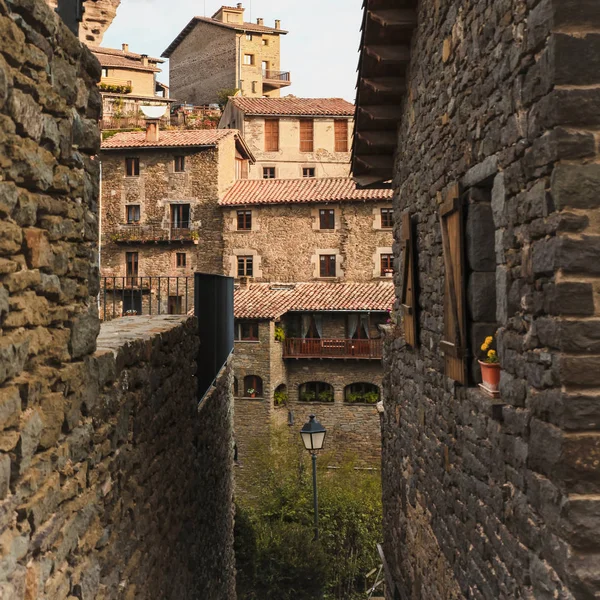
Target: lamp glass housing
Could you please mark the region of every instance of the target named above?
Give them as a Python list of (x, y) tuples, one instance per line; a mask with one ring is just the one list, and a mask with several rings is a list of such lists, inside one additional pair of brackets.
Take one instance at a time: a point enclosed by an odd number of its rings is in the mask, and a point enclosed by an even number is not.
[(326, 433), (326, 429), (316, 420), (314, 415), (310, 415), (310, 419), (303, 427), (300, 433), (306, 449), (310, 451), (315, 451), (323, 449)]

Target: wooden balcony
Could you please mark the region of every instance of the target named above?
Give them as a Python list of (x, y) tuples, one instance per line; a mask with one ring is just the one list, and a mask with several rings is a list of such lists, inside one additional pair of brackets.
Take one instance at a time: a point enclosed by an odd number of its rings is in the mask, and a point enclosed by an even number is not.
[(284, 343), (284, 358), (289, 359), (295, 358), (316, 359), (353, 359), (382, 360), (383, 341), (379, 339), (317, 339), (287, 338)]
[(269, 88), (276, 89), (289, 86), (291, 85), (291, 77), (290, 72), (269, 70), (263, 70), (263, 87), (267, 87)]
[(164, 226), (160, 224), (124, 224), (116, 231), (106, 234), (106, 238), (110, 241), (116, 243), (144, 243), (148, 242), (161, 243), (170, 243), (174, 242), (187, 243), (193, 243), (198, 240), (199, 234), (195, 228), (180, 226), (185, 224), (177, 223)]

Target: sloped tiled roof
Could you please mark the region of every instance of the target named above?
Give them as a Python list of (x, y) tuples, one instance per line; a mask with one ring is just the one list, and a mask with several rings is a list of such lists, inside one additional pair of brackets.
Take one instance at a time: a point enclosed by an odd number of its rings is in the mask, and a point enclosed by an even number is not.
[(193, 29), (198, 22), (205, 23), (240, 32), (256, 33), (277, 34), (286, 35), (288, 31), (247, 22), (241, 23), (226, 23), (212, 18), (196, 16), (192, 18), (186, 26), (173, 41), (161, 56), (168, 59), (172, 53), (183, 40)]
[(253, 98), (238, 96), (230, 98), (230, 102), (241, 110), (247, 115), (256, 116), (342, 116), (353, 117), (355, 109), (354, 105), (341, 98), (298, 98), (291, 96), (280, 98)]
[(290, 284), (276, 284), (266, 283), (252, 284), (247, 288), (237, 288), (234, 293), (234, 313), (236, 318), (277, 319), (288, 312), (315, 311), (391, 311), (395, 298), (395, 289), (392, 281), (367, 283), (344, 283), (314, 282)]
[(159, 136), (159, 142), (146, 142), (146, 132), (125, 132), (119, 133), (103, 141), (101, 146), (102, 150), (134, 148), (175, 147), (214, 146), (222, 139), (230, 135), (239, 135), (239, 131), (235, 130), (211, 129), (209, 130), (161, 130)]
[(166, 61), (158, 58), (148, 57), (148, 66), (142, 65), (142, 55), (130, 52), (126, 52), (116, 49), (96, 47), (90, 47), (92, 53), (96, 56), (102, 67), (111, 67), (153, 72), (162, 72), (155, 65)]
[(392, 189), (357, 189), (355, 182), (350, 178), (304, 178), (300, 179), (276, 179), (238, 180), (219, 203), (224, 206), (284, 204), (291, 203), (314, 203), (348, 201), (367, 201), (390, 200), (394, 194)]

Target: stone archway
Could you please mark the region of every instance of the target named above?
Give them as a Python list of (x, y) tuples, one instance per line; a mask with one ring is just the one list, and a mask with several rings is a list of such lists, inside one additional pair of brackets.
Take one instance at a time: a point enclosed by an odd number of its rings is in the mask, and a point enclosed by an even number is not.
[[(85, 0), (83, 20), (80, 26), (79, 37), (81, 41), (87, 45), (100, 45), (104, 34), (114, 19), (121, 0)], [(52, 8), (56, 8), (58, 0), (45, 0)]]

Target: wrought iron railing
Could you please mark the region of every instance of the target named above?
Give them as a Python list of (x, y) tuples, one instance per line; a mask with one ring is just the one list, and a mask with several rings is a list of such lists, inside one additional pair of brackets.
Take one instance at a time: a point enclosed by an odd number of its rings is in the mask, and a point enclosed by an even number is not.
[(157, 223), (142, 224), (134, 223), (130, 223), (121, 225), (118, 230), (113, 231), (105, 235), (105, 241), (109, 241), (117, 243), (142, 242), (193, 242), (199, 239), (199, 234), (197, 229), (191, 226), (190, 221), (168, 223), (165, 225)]
[(99, 299), (99, 306), (100, 318), (105, 321), (117, 318), (141, 315), (179, 314), (188, 314), (194, 306), (194, 286), (192, 277), (178, 276), (145, 277), (131, 274), (124, 277), (102, 277)]
[(339, 358), (346, 359), (350, 358), (361, 359), (381, 359), (383, 354), (383, 340), (379, 339), (335, 339), (313, 338), (309, 339), (301, 338), (287, 338), (284, 344), (284, 358)]
[(290, 82), (290, 72), (279, 71), (269, 70), (263, 70), (263, 79), (279, 81), (284, 82)]

